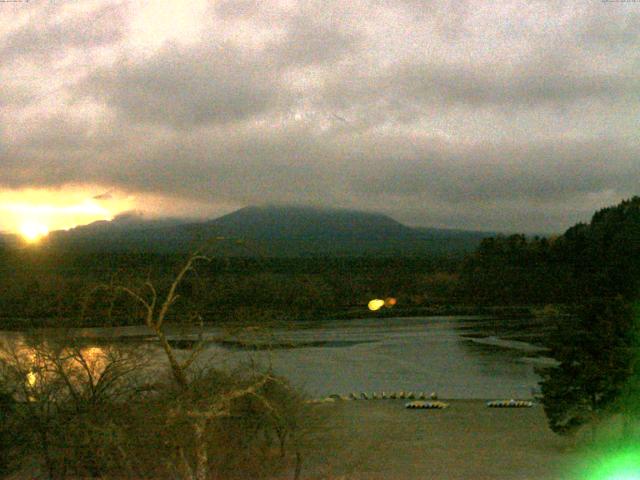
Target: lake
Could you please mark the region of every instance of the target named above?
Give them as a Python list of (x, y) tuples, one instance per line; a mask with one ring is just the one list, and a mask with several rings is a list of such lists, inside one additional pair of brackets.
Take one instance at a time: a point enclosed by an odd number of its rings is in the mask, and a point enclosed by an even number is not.
[[(338, 320), (296, 324), (263, 332), (254, 331), (231, 335), (219, 328), (206, 327), (205, 338), (212, 340), (202, 353), (199, 362), (232, 368), (242, 362), (255, 361), (262, 365), (271, 365), (276, 373), (286, 376), (295, 385), (314, 397), (321, 397), (336, 393), (393, 391), (436, 392), (441, 398), (462, 399), (530, 398), (537, 389), (538, 377), (534, 371), (535, 365), (547, 365), (553, 362), (544, 356), (544, 350), (521, 338), (535, 340), (539, 333), (532, 320), (522, 319), (499, 320), (485, 317), (415, 317), (411, 318), (374, 318), (354, 320)], [(118, 341), (139, 342), (149, 346), (153, 355), (162, 360), (162, 353), (157, 345), (145, 340), (152, 340), (144, 327), (121, 327), (117, 328), (89, 328), (78, 331), (89, 343), (101, 341)], [(194, 332), (173, 330), (170, 337), (178, 346), (195, 338)], [(0, 338), (18, 339), (20, 334), (0, 332)]]

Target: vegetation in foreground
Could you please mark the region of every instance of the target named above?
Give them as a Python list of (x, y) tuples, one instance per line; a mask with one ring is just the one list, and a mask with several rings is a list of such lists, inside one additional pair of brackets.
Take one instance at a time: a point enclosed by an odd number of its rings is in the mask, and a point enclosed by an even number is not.
[(146, 309), (145, 323), (163, 348), (169, 367), (165, 380), (146, 382), (148, 357), (142, 349), (128, 350), (118, 347), (89, 347), (59, 331), (41, 331), (26, 342), (3, 345), (0, 361), (0, 397), (5, 405), (0, 418), (0, 439), (4, 447), (0, 467), (3, 472), (18, 470), (43, 478), (56, 479), (85, 477), (98, 478), (180, 478), (194, 480), (213, 478), (266, 478), (290, 469), (294, 478), (300, 476), (304, 451), (304, 432), (312, 424), (303, 399), (284, 379), (254, 367), (226, 373), (211, 365), (194, 370), (193, 366), (203, 344), (196, 345), (184, 359), (167, 342), (164, 331), (172, 304), (176, 301), (178, 287), (200, 257), (191, 257), (162, 298), (152, 283), (146, 283), (146, 291), (137, 291), (125, 286), (104, 286), (131, 298)]

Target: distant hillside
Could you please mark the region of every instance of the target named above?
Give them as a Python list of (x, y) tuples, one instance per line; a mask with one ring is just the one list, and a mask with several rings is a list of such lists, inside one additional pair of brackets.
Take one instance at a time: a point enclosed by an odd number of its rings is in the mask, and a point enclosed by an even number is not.
[(175, 229), (187, 223), (187, 221), (178, 219), (146, 219), (140, 215), (128, 213), (121, 215), (110, 221), (98, 221), (71, 229), (51, 232), (44, 243), (48, 247), (56, 249), (70, 250), (71, 249), (83, 252), (125, 252), (129, 251), (144, 252), (171, 252), (181, 243), (162, 237), (161, 231)]
[[(72, 248), (82, 251), (114, 251), (123, 252), (130, 251), (164, 253), (189, 252), (215, 238), (225, 238), (217, 244), (226, 254), (241, 255), (256, 253), (267, 256), (288, 257), (311, 256), (412, 255), (431, 255), (458, 254), (474, 250), (490, 233), (418, 228), (410, 228), (383, 214), (347, 210), (284, 206), (267, 206), (263, 207), (247, 207), (214, 220), (203, 222), (188, 222), (176, 220), (146, 221), (138, 217), (122, 217), (110, 222), (98, 222), (63, 232), (53, 232), (47, 242), (51, 248), (66, 249)], [(243, 240), (251, 248), (237, 246), (233, 240)]]

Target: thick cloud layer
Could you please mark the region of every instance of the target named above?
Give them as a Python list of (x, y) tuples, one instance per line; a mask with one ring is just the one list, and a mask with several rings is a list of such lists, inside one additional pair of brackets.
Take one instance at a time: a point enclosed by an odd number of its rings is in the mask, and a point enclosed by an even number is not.
[[(11, 19), (0, 27), (0, 189), (55, 188), (70, 184), (100, 185), (96, 197), (113, 189), (127, 194), (179, 200), (201, 216), (225, 207), (261, 203), (302, 203), (382, 211), (410, 224), (516, 231), (560, 231), (597, 209), (637, 193), (640, 170), (639, 117), (640, 7), (633, 3), (584, 2), (378, 1), (196, 1), (187, 3), (164, 0), (110, 2), (95, 0), (84, 2), (0, 3), (0, 16)], [(171, 215), (169, 200), (161, 205)]]

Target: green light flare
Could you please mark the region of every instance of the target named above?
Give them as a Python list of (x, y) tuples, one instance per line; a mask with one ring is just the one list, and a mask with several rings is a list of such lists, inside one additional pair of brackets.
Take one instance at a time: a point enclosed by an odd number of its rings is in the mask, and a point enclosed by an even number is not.
[(582, 474), (577, 477), (576, 480), (640, 480), (640, 447), (635, 447), (622, 450), (614, 451), (600, 455), (595, 459), (587, 464), (583, 469)]

